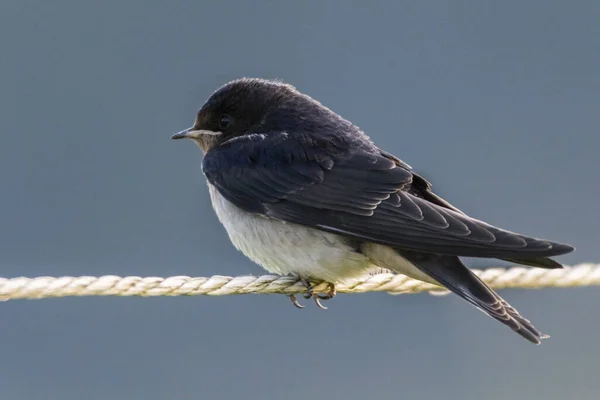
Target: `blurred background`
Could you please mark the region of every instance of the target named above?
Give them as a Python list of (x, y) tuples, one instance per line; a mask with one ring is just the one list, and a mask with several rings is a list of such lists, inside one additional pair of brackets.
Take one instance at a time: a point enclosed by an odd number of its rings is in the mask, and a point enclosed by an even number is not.
[[(89, 275), (194, 276), (260, 274), (264, 272), (234, 250), (212, 210), (201, 168), (201, 152), (190, 142), (170, 142), (169, 135), (191, 125), (199, 107), (215, 88), (231, 79), (246, 76), (284, 79), (363, 128), (378, 145), (402, 158), (434, 183), (434, 190), (468, 213), (504, 228), (574, 244), (578, 251), (559, 259), (568, 264), (600, 260), (599, 242), (600, 10), (600, 2), (514, 1), (345, 2), (205, 1), (104, 1), (100, 2), (3, 0), (0, 6), (0, 276)], [(513, 399), (597, 399), (600, 388), (599, 289), (506, 290), (501, 294), (552, 338), (535, 347), (454, 296), (365, 294), (338, 296), (325, 312), (311, 306), (300, 312), (283, 296), (243, 296), (179, 298), (74, 298), (0, 303), (0, 398), (5, 399), (104, 399), (108, 398), (179, 399), (305, 399), (312, 396), (328, 399)], [(499, 266), (495, 260), (478, 260), (474, 266)]]

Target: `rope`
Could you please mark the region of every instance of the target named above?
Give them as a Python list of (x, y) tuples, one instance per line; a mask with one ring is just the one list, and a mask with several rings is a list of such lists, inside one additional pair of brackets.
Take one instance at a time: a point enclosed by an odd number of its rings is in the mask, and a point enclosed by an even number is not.
[[(75, 296), (142, 296), (146, 297), (208, 295), (213, 296), (256, 293), (267, 294), (296, 294), (306, 292), (306, 288), (295, 277), (270, 275), (229, 277), (225, 276), (199, 277), (175, 276), (166, 278), (129, 276), (125, 277), (108, 275), (99, 277), (84, 276), (72, 277), (0, 278), (0, 300), (19, 299), (34, 299)], [(515, 267), (507, 268), (495, 268), (473, 271), (494, 289), (513, 288), (576, 287), (600, 285), (600, 264), (586, 263), (562, 269), (546, 269)], [(409, 278), (403, 275), (385, 273), (368, 276), (342, 284), (336, 284), (336, 288), (339, 293), (355, 293), (383, 291), (393, 294), (429, 292), (440, 294), (447, 293), (438, 286)], [(328, 287), (327, 283), (314, 283), (314, 292), (327, 292)]]

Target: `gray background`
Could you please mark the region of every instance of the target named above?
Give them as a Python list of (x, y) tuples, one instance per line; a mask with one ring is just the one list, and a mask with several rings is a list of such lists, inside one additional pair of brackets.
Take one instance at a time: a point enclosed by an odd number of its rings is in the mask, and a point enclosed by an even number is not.
[[(233, 249), (210, 207), (198, 149), (189, 142), (170, 142), (169, 135), (192, 124), (196, 110), (215, 88), (230, 79), (243, 76), (282, 78), (362, 127), (381, 146), (404, 159), (433, 182), (436, 191), (472, 215), (516, 231), (573, 243), (578, 252), (561, 258), (567, 264), (598, 260), (600, 88), (600, 3), (592, 1), (416, 2), (352, 2), (46, 1), (1, 0), (0, 9), (0, 276), (79, 275), (168, 275), (257, 274), (263, 272)], [(596, 399), (600, 388), (598, 335), (600, 291), (591, 289), (506, 291), (502, 294), (553, 338), (537, 348), (455, 297), (364, 295), (338, 296), (326, 312), (311, 307), (299, 312), (282, 295), (209, 298), (72, 298), (36, 301), (12, 301), (0, 304), (0, 398), (5, 399), (103, 399), (110, 398), (179, 399), (434, 398), (457, 399)], [(494, 261), (479, 260), (477, 266), (499, 265)]]

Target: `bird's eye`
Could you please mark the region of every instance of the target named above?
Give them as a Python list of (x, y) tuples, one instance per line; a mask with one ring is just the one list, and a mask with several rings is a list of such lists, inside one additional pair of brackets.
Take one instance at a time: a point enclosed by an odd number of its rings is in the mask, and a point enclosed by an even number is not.
[(224, 114), (220, 116), (219, 121), (219, 128), (223, 130), (227, 129), (231, 124), (233, 120), (232, 119), (229, 115), (225, 114)]

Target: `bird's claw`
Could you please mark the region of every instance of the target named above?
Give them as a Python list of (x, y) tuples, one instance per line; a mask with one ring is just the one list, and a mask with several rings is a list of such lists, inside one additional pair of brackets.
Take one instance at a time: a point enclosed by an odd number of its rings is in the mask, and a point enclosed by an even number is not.
[(323, 300), (329, 300), (335, 297), (336, 293), (336, 290), (334, 285), (333, 284), (329, 284), (329, 289), (327, 293), (325, 294), (313, 294), (313, 298), (317, 306), (322, 309), (327, 309), (327, 307), (323, 306), (320, 301)]
[[(325, 310), (328, 308), (321, 304), (321, 300), (328, 300), (333, 298), (336, 294), (336, 290), (334, 284), (329, 283), (329, 291), (325, 294), (314, 293), (314, 290), (310, 281), (304, 279), (300, 282), (307, 288), (307, 292), (304, 296), (305, 299), (313, 298), (316, 305), (321, 309)], [(302, 309), (305, 308), (297, 300), (296, 296), (292, 294), (289, 297), (295, 307)]]
[(289, 297), (293, 305), (298, 308), (301, 309), (305, 308), (305, 306), (301, 305), (298, 301), (295, 295), (294, 294), (290, 294)]

